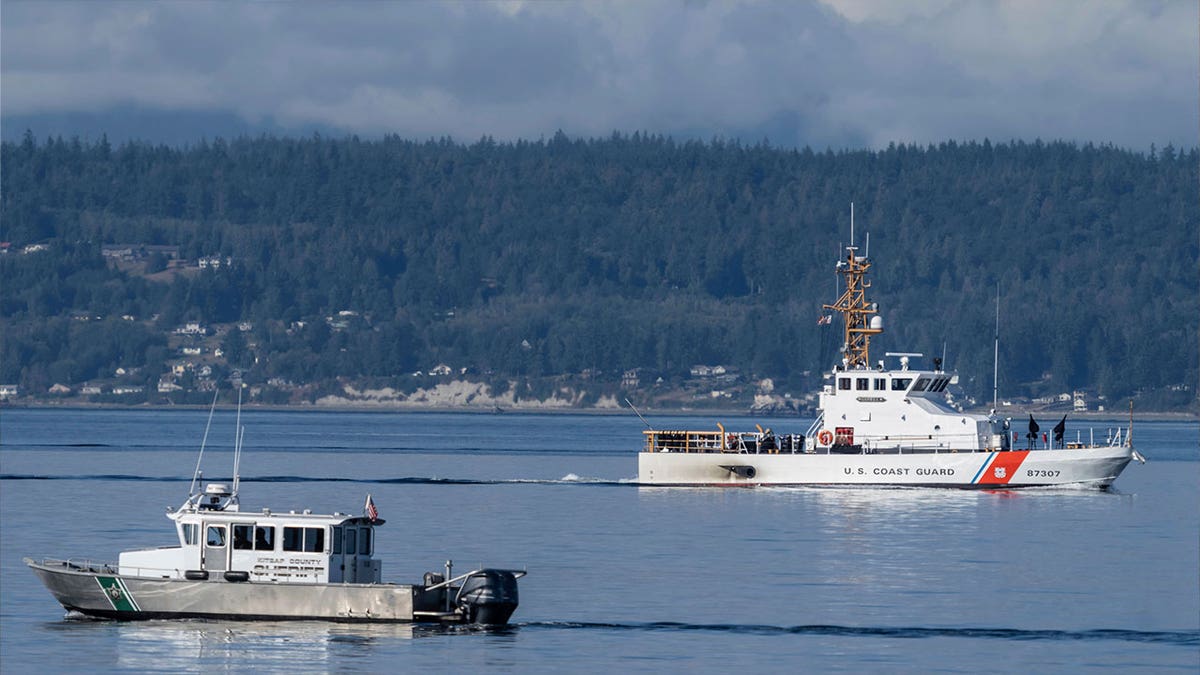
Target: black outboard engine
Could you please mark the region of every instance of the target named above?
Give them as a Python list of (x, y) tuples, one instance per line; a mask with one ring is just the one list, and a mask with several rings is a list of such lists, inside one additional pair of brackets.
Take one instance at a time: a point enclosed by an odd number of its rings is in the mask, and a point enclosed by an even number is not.
[(464, 579), (456, 598), (456, 606), (463, 612), (466, 622), (488, 625), (501, 625), (506, 624), (518, 605), (518, 593), (517, 578), (524, 573), (495, 569), (483, 569), (473, 573)]

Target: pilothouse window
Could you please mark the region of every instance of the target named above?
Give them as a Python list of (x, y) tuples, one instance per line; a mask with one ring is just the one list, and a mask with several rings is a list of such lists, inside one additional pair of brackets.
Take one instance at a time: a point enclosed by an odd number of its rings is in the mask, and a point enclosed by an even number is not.
[(196, 545), (198, 542), (198, 533), (199, 527), (195, 524), (186, 523), (182, 525), (183, 539), (185, 545)]
[(912, 382), (912, 378), (893, 378), (891, 389), (894, 391), (905, 391)]
[(856, 383), (856, 390), (860, 391), (864, 391), (869, 390), (869, 378), (857, 378)]
[(207, 546), (214, 547), (223, 547), (225, 544), (225, 528), (222, 526), (209, 526), (207, 529), (206, 542)]
[(925, 391), (928, 386), (930, 381), (928, 378), (923, 377), (919, 378), (913, 388), (913, 392), (918, 392)]
[(845, 377), (843, 378), (839, 378), (838, 383), (838, 390), (851, 390), (851, 381), (849, 377)]
[(233, 525), (233, 548), (236, 550), (252, 550), (252, 545), (253, 525)]
[(360, 553), (364, 555), (371, 555), (371, 537), (372, 531), (370, 527), (360, 528)]
[(305, 552), (323, 552), (324, 548), (324, 536), (325, 532), (323, 528), (305, 528)]
[(345, 531), (345, 553), (348, 555), (353, 555), (357, 553), (356, 542), (356, 528), (348, 527)]
[(255, 550), (274, 550), (275, 527), (271, 526), (255, 526), (255, 542), (254, 546)]
[(324, 552), (324, 528), (284, 527), (283, 542), (283, 550), (294, 552)]

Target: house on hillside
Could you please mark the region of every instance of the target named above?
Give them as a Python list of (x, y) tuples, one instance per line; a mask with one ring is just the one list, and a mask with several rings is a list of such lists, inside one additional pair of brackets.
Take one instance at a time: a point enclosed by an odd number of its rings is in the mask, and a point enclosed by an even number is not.
[(636, 389), (640, 383), (640, 376), (639, 378), (640, 368), (635, 368), (623, 371), (621, 386), (627, 389)]
[(102, 244), (101, 249), (102, 257), (125, 262), (131, 262), (144, 259), (155, 254), (159, 254), (170, 260), (178, 260), (180, 256), (180, 247), (171, 245), (127, 244)]
[(124, 261), (133, 261), (135, 258), (135, 246), (130, 244), (114, 244), (110, 245), (101, 245), (101, 255), (105, 258)]
[(197, 264), (200, 269), (219, 269), (223, 266), (228, 267), (231, 265), (231, 258), (227, 256), (223, 258), (219, 256), (206, 256), (198, 259)]
[(160, 393), (169, 393), (177, 391), (182, 391), (183, 387), (179, 385), (172, 380), (161, 378), (160, 379), (157, 385), (157, 391)]

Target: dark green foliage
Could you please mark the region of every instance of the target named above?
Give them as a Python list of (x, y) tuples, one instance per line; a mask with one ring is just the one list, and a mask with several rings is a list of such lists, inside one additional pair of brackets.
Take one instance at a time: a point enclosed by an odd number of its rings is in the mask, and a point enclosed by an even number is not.
[[(722, 364), (798, 388), (816, 386), (815, 373), (835, 361), (839, 326), (817, 328), (820, 305), (835, 298), (834, 264), (849, 236), (848, 204), (856, 202), (856, 244), (871, 234), (875, 288), (888, 332), (875, 343), (879, 355), (886, 349), (948, 352), (948, 364), (969, 376), (972, 394), (989, 397), (995, 289), (1002, 289), (1003, 392), (1035, 395), (1087, 387), (1112, 398), (1197, 382), (1197, 180), (1198, 150), (1137, 153), (1111, 147), (1057, 143), (898, 145), (882, 151), (812, 152), (728, 143), (679, 142), (641, 134), (575, 142), (560, 134), (548, 141), (462, 145), (449, 141), (246, 138), (179, 148), (55, 139), (3, 144), (2, 235), (15, 250), (0, 259), (4, 340), (0, 379), (34, 389), (55, 380), (81, 381), (118, 365), (160, 368), (166, 358), (164, 332), (189, 319), (211, 324), (251, 321), (254, 331), (225, 337), (228, 365), (250, 367), (247, 379), (279, 377), (299, 383), (348, 378), (393, 378), (444, 363), (496, 380), (597, 371), (611, 381), (627, 368), (644, 367), (670, 380), (697, 363)], [(183, 258), (230, 257), (233, 265), (151, 278), (105, 265), (99, 246), (123, 242), (177, 245)], [(15, 248), (48, 242), (45, 252), (22, 255)], [(162, 257), (148, 261), (147, 273), (164, 269)], [(104, 320), (73, 323), (80, 314)], [(113, 318), (134, 314), (136, 325)]]

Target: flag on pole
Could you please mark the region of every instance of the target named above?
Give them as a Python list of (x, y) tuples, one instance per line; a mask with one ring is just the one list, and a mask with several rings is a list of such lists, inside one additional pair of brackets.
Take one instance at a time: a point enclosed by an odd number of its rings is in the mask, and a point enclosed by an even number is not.
[(1040, 427), (1031, 414), (1030, 414), (1027, 438), (1031, 439), (1036, 440), (1038, 432), (1040, 431)]
[(1065, 423), (1066, 415), (1064, 415), (1062, 419), (1053, 429), (1054, 439), (1057, 442), (1061, 444), (1063, 440), (1065, 429)]
[(817, 325), (827, 325), (831, 324), (832, 320), (832, 315), (827, 315), (822, 316), (818, 318)]
[(378, 520), (378, 511), (371, 495), (368, 493), (366, 500), (365, 507), (365, 512), (368, 519), (373, 522)]

